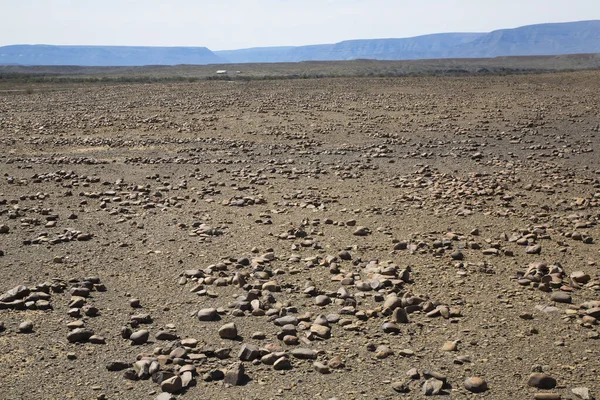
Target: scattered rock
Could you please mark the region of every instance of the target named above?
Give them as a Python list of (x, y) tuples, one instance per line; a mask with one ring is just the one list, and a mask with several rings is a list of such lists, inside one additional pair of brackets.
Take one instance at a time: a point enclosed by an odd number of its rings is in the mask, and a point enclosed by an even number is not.
[(238, 386), (243, 384), (245, 379), (244, 372), (244, 368), (243, 363), (239, 362), (230, 366), (225, 373), (224, 382), (229, 385)]
[(478, 377), (468, 377), (464, 382), (464, 388), (474, 393), (481, 393), (487, 390), (488, 390), (487, 382), (482, 378)]
[(139, 345), (144, 344), (148, 341), (149, 337), (149, 331), (144, 329), (135, 332), (131, 334), (129, 338), (131, 341), (133, 345)]
[(18, 332), (21, 333), (30, 333), (33, 331), (34, 325), (33, 321), (29, 320), (24, 320), (26, 321), (21, 322), (18, 327)]
[(236, 323), (227, 323), (220, 328), (218, 332), (219, 336), (224, 339), (228, 339), (232, 340), (237, 338), (238, 334), (237, 328), (235, 324)]
[(556, 380), (552, 377), (546, 374), (542, 373), (532, 373), (528, 379), (527, 385), (541, 389), (553, 389), (557, 384)]

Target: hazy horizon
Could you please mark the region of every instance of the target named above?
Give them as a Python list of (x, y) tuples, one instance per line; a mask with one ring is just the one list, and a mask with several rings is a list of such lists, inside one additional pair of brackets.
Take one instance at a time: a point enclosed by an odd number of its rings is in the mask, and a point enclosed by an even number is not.
[(505, 1), (499, 4), (484, 3), (479, 0), (432, 0), (424, 4), (411, 1), (367, 0), (231, 0), (224, 4), (204, 1), (180, 0), (167, 3), (158, 1), (108, 0), (100, 3), (88, 0), (55, 0), (47, 4), (31, 0), (5, 0), (0, 3), (0, 13), (8, 17), (0, 27), (0, 46), (22, 44), (182, 47), (206, 47), (215, 51), (256, 47), (293, 46), (334, 43), (346, 40), (388, 38), (401, 38), (448, 32), (485, 32), (535, 24), (600, 19), (600, 3), (596, 0), (574, 0), (565, 7), (564, 1), (552, 0)]

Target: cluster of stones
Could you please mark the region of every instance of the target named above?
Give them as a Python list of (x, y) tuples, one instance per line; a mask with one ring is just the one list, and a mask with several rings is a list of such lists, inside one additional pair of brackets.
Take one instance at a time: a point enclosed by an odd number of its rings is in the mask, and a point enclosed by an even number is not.
[(65, 229), (65, 231), (52, 239), (47, 232), (41, 232), (36, 238), (28, 240), (23, 241), (23, 245), (39, 245), (46, 244), (55, 245), (63, 243), (67, 243), (73, 241), (87, 241), (91, 240), (95, 236), (91, 233), (84, 233), (80, 231), (71, 229)]
[[(571, 293), (577, 290), (585, 289), (597, 291), (600, 291), (600, 277), (593, 279), (588, 274), (583, 271), (574, 271), (568, 277), (563, 267), (558, 263), (554, 265), (548, 265), (542, 262), (536, 262), (531, 264), (525, 272), (519, 271), (516, 276), (517, 282), (521, 286), (537, 288), (538, 290), (551, 293), (550, 299), (556, 303), (560, 303), (569, 304), (569, 308), (565, 312), (568, 318), (578, 319), (581, 326), (588, 328), (592, 328), (598, 324), (600, 320), (600, 301), (595, 300), (585, 302), (577, 306), (573, 302)], [(599, 339), (600, 335), (596, 332), (591, 332), (589, 338)]]
[(81, 280), (75, 279), (68, 281), (72, 286), (69, 292), (71, 296), (68, 306), (68, 315), (75, 319), (67, 324), (69, 331), (67, 335), (67, 340), (72, 343), (81, 343), (106, 344), (105, 338), (95, 334), (92, 330), (85, 327), (85, 322), (84, 318), (94, 318), (99, 316), (99, 309), (87, 302), (91, 299), (91, 294), (95, 292), (105, 292), (106, 288), (100, 281), (99, 277), (86, 277)]
[(234, 196), (234, 197), (222, 201), (222, 205), (226, 206), (235, 207), (244, 207), (248, 206), (265, 204), (267, 203), (265, 199), (261, 197), (241, 196)]
[[(215, 358), (215, 353), (205, 352), (200, 352), (196, 349), (198, 341), (194, 339), (187, 339), (179, 340), (174, 333), (167, 331), (161, 331), (156, 334), (156, 340), (168, 341), (164, 346), (156, 347), (152, 354), (139, 354), (133, 363), (118, 361), (111, 362), (105, 366), (110, 371), (123, 371), (124, 378), (133, 381), (150, 379), (160, 386), (161, 391), (167, 393), (178, 393), (187, 388), (195, 385), (195, 380), (198, 373), (196, 365), (206, 360), (209, 355)], [(139, 331), (130, 336), (133, 344), (143, 344), (148, 338), (146, 332), (142, 335), (136, 335)], [(211, 377), (223, 379), (224, 374), (220, 371), (208, 375)]]
[[(277, 371), (294, 369), (294, 360), (309, 360), (316, 371), (326, 374), (346, 366), (339, 355), (326, 359), (325, 352), (306, 347), (329, 339), (336, 334), (335, 327), (347, 332), (365, 330), (364, 322), (370, 319), (384, 318), (380, 329), (385, 333), (396, 334), (401, 332), (400, 324), (410, 324), (410, 314), (420, 313), (429, 318), (441, 317), (447, 319), (457, 318), (461, 316), (460, 308), (438, 303), (403, 290), (403, 286), (410, 282), (410, 268), (400, 268), (391, 261), (386, 262), (353, 260), (350, 251), (344, 250), (336, 256), (301, 258), (293, 255), (288, 261), (293, 262), (304, 261), (307, 268), (321, 267), (329, 269), (333, 282), (339, 282), (341, 286), (337, 291), (327, 292), (321, 291), (309, 280), (301, 291), (304, 296), (312, 299), (316, 308), (323, 308), (333, 304), (340, 306), (339, 313), (322, 313), (306, 312), (299, 315), (299, 310), (288, 302), (278, 301), (274, 294), (284, 291), (297, 291), (297, 287), (281, 284), (272, 277), (284, 272), (269, 267), (277, 258), (271, 248), (265, 254), (251, 258), (226, 259), (203, 270), (185, 270), (180, 278), (179, 284), (193, 283), (190, 292), (200, 295), (219, 296), (208, 287), (234, 286), (245, 290), (244, 294), (235, 296), (235, 301), (229, 304), (227, 308), (204, 308), (195, 315), (200, 322), (218, 322), (227, 315), (237, 317), (249, 315), (256, 317), (265, 317), (279, 329), (275, 336), (285, 345), (294, 347), (287, 351), (277, 344), (259, 345), (243, 342), (237, 356), (241, 363), (247, 362), (268, 365)], [(218, 330), (219, 337), (226, 340), (243, 341), (234, 322), (223, 324)], [(381, 305), (371, 310), (358, 309), (359, 299), (370, 295)], [(361, 273), (341, 273), (341, 263), (350, 262), (361, 267)], [(261, 332), (255, 332), (250, 335), (253, 340), (264, 340), (267, 334)], [(230, 349), (220, 349), (215, 352), (219, 358), (229, 357)], [(485, 383), (472, 384), (473, 391), (484, 391)], [(426, 389), (428, 393), (439, 393), (436, 382), (428, 381), (427, 385), (435, 384), (433, 389)], [(302, 229), (289, 234), (295, 238), (305, 237)], [(415, 353), (406, 350), (407, 357)], [(229, 382), (235, 384), (240, 380), (234, 379)], [(236, 368), (243, 368), (243, 364), (236, 364)], [(244, 271), (249, 266), (253, 272)], [(148, 336), (146, 331), (142, 344)], [(188, 357), (194, 353), (188, 350)], [(352, 287), (357, 291), (351, 294)], [(383, 349), (377, 353), (386, 353)]]
[[(453, 390), (445, 375), (439, 372), (430, 370), (423, 370), (421, 373), (417, 368), (413, 368), (406, 372), (406, 379), (402, 381), (398, 381), (392, 382), (392, 387), (396, 392), (405, 394), (411, 392), (416, 385), (420, 386), (421, 393), (425, 396), (444, 395), (448, 394), (445, 390)], [(474, 376), (466, 379), (463, 384), (464, 388), (473, 393), (482, 393), (488, 390), (488, 384), (483, 378)]]
[[(190, 231), (188, 235), (194, 237), (203, 237), (220, 236), (224, 234), (226, 227), (214, 227), (210, 225), (200, 222), (195, 222), (191, 225), (194, 229)], [(186, 228), (183, 225), (182, 228)]]
[(61, 293), (68, 287), (64, 281), (54, 280), (54, 281), (45, 282), (32, 287), (28, 287), (23, 285), (17, 286), (0, 296), (0, 309), (27, 310), (49, 310), (53, 308), (51, 298), (53, 293)]
[[(156, 174), (145, 178), (158, 182), (159, 186), (154, 188), (149, 184), (130, 184), (122, 179), (112, 182), (102, 182), (102, 186), (109, 186), (112, 188), (101, 191), (85, 191), (79, 192), (79, 196), (88, 199), (98, 200), (100, 209), (106, 211), (109, 215), (116, 216), (124, 216), (128, 218), (136, 214), (135, 208), (140, 208), (144, 210), (159, 209), (180, 208), (186, 202), (190, 200), (188, 196), (174, 196), (168, 197), (165, 193), (187, 189), (187, 181), (184, 179), (177, 183), (171, 183), (168, 176), (162, 176)], [(82, 200), (81, 204), (87, 204), (87, 200)], [(91, 183), (100, 183), (99, 179)]]
[(590, 275), (582, 271), (574, 271), (568, 277), (563, 267), (558, 263), (552, 265), (548, 265), (543, 262), (535, 262), (530, 264), (526, 272), (518, 271), (515, 277), (519, 285), (527, 287), (530, 286), (544, 292), (551, 292), (552, 300), (559, 303), (571, 303), (571, 298), (570, 293), (577, 289), (583, 289), (600, 290), (600, 278), (591, 279)]
[(505, 247), (501, 242), (510, 243), (514, 243), (525, 247), (525, 253), (534, 255), (541, 254), (542, 246), (537, 242), (541, 239), (550, 239), (545, 233), (545, 227), (538, 226), (531, 230), (527, 229), (523, 229), (518, 232), (513, 233), (510, 237), (506, 234), (502, 234), (499, 240), (490, 240), (486, 239), (483, 243), (476, 241), (474, 238), (480, 235), (479, 229), (473, 229), (469, 234), (470, 238), (463, 234), (456, 232), (447, 232), (444, 238), (432, 238), (428, 235), (421, 240), (402, 240), (394, 239), (393, 251), (407, 251), (412, 254), (431, 254), (436, 257), (441, 257), (447, 254), (454, 260), (460, 261), (465, 259), (465, 254), (463, 250), (469, 249), (479, 251), (486, 256), (500, 256), (513, 257), (515, 254), (513, 250)]
[(88, 157), (80, 157), (58, 156), (51, 156), (47, 157), (11, 157), (6, 159), (6, 164), (15, 164), (19, 163), (28, 164), (37, 164), (60, 165), (99, 165), (108, 164), (109, 162), (105, 160), (99, 160), (94, 158)]

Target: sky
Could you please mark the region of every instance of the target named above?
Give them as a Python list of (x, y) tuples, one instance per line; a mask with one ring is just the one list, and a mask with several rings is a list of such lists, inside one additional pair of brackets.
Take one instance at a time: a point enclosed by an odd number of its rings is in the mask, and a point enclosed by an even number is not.
[(398, 38), (444, 32), (482, 32), (539, 23), (600, 19), (600, 0), (380, 0), (171, 0), (0, 0), (0, 45), (23, 44), (177, 46), (198, 46), (220, 50), (267, 46), (321, 44), (353, 39)]

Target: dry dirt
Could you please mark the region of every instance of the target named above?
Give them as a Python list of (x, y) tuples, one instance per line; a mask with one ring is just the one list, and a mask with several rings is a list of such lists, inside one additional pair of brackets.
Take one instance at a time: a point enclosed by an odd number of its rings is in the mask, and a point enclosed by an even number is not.
[[(162, 389), (170, 389), (193, 376), (191, 383), (173, 396), (184, 399), (365, 399), (424, 398), (423, 389), (435, 390), (446, 380), (440, 395), (457, 399), (582, 398), (600, 396), (599, 274), (600, 138), (600, 71), (529, 76), (444, 78), (294, 80), (165, 84), (38, 86), (31, 93), (0, 91), (0, 293), (8, 294), (0, 299), (0, 399), (155, 399), (162, 386), (152, 381), (176, 374)], [(463, 384), (468, 377), (483, 377), (489, 389), (480, 394), (470, 393)], [(149, 331), (148, 341), (134, 346), (123, 328)], [(216, 308), (216, 321), (199, 321), (198, 310)], [(235, 322), (234, 339), (219, 337), (219, 327)], [(527, 385), (532, 373), (546, 374), (540, 388)], [(243, 345), (243, 365), (246, 377), (235, 376)], [(33, 331), (20, 334), (19, 325), (30, 319)], [(140, 307), (132, 308), (129, 300), (138, 298)], [(128, 370), (138, 357), (138, 369)]]

